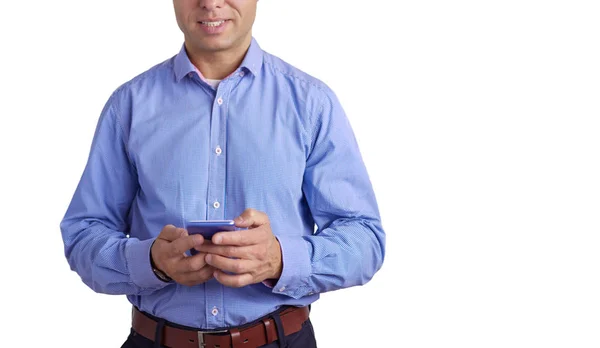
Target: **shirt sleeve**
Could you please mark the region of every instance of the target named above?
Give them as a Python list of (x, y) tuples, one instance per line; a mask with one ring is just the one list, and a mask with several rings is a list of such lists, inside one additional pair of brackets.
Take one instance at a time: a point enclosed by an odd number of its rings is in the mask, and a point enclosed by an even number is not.
[(312, 128), (312, 149), (308, 158), (304, 176), (303, 191), (317, 227), (316, 234), (308, 236), (279, 236), (282, 252), (283, 268), (281, 276), (272, 287), (274, 292), (296, 298), (340, 289), (367, 283), (382, 266), (385, 253), (385, 237), (374, 192), (354, 134), (350, 124), (336, 96), (328, 89)]
[(153, 240), (142, 240), (128, 237), (129, 231), (127, 216), (139, 187), (135, 168), (130, 160), (126, 149), (123, 130), (118, 119), (115, 94), (113, 94), (102, 111), (96, 128), (87, 163), (66, 213), (60, 225), (64, 246), (65, 255), (72, 270), (78, 274), (86, 285), (98, 293), (135, 295), (148, 294), (168, 285), (156, 277), (151, 268), (150, 261), (150, 248)]

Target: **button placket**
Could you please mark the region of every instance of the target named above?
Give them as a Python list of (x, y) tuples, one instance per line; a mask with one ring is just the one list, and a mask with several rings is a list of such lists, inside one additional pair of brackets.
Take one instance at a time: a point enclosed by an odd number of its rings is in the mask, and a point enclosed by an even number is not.
[[(209, 149), (204, 149), (210, 157), (208, 178), (209, 183), (208, 187), (206, 207), (206, 219), (211, 220), (224, 220), (226, 196), (225, 181), (227, 138), (226, 128), (227, 124), (228, 103), (224, 102), (230, 98), (231, 81), (225, 78), (214, 91), (213, 97), (212, 114), (210, 120), (210, 137), (207, 142)], [(205, 302), (207, 305), (205, 312), (206, 321), (205, 325), (216, 327), (221, 327), (225, 325), (224, 318), (225, 312), (221, 312), (224, 308), (224, 294), (223, 285), (217, 282), (204, 282), (205, 290)]]

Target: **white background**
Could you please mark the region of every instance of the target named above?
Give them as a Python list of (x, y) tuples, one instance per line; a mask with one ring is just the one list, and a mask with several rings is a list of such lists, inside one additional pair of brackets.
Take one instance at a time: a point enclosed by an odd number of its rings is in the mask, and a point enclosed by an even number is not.
[[(596, 1), (464, 1), (261, 0), (254, 34), (262, 48), (326, 82), (336, 91), (355, 130), (376, 191), (388, 239), (386, 261), (381, 271), (365, 286), (325, 294), (315, 306), (312, 317), (320, 347), (600, 347), (600, 120), (600, 12)], [(119, 347), (128, 333), (130, 307), (124, 297), (95, 294), (85, 286), (64, 260), (59, 225), (85, 163), (98, 114), (115, 87), (177, 52), (182, 42), (170, 1), (115, 0), (95, 1), (31, 1), (1, 1), (0, 127), (2, 223), (1, 281), (2, 302), (0, 346)]]

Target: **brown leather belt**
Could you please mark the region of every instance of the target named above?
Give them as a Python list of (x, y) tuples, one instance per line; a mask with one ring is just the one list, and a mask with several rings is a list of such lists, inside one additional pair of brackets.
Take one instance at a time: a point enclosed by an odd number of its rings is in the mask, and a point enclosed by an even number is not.
[[(217, 347), (224, 348), (231, 347), (236, 348), (240, 347), (247, 348), (259, 347), (278, 340), (274, 319), (265, 318), (252, 325), (220, 331), (198, 331), (178, 328), (165, 324), (161, 344), (171, 348), (210, 348)], [(309, 317), (309, 307), (291, 307), (279, 312), (285, 336), (301, 331), (302, 325)], [(157, 326), (157, 322), (134, 307), (132, 326), (134, 331), (150, 340), (154, 341)]]

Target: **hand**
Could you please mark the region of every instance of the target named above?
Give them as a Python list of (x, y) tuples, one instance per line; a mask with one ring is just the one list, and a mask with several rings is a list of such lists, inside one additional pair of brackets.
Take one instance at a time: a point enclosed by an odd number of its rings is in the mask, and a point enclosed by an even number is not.
[[(277, 238), (273, 235), (267, 214), (253, 209), (247, 209), (238, 217), (234, 220), (237, 227), (248, 228), (250, 229), (231, 232), (218, 232), (212, 238), (212, 242), (207, 242), (198, 247), (199, 251), (206, 253), (206, 263), (217, 269), (214, 273), (215, 279), (224, 285), (232, 287), (242, 287), (247, 285), (261, 282), (267, 279), (276, 279), (280, 277), (282, 270), (281, 248)], [(229, 274), (224, 272), (234, 273)]]
[(213, 277), (214, 268), (206, 264), (205, 259), (205, 254), (200, 253), (193, 256), (188, 256), (184, 253), (190, 249), (200, 246), (204, 243), (204, 238), (200, 235), (189, 235), (185, 229), (176, 227), (172, 225), (167, 225), (162, 230), (153, 244), (151, 248), (151, 256), (155, 266), (166, 274), (179, 284), (190, 286), (200, 284), (205, 282)]

